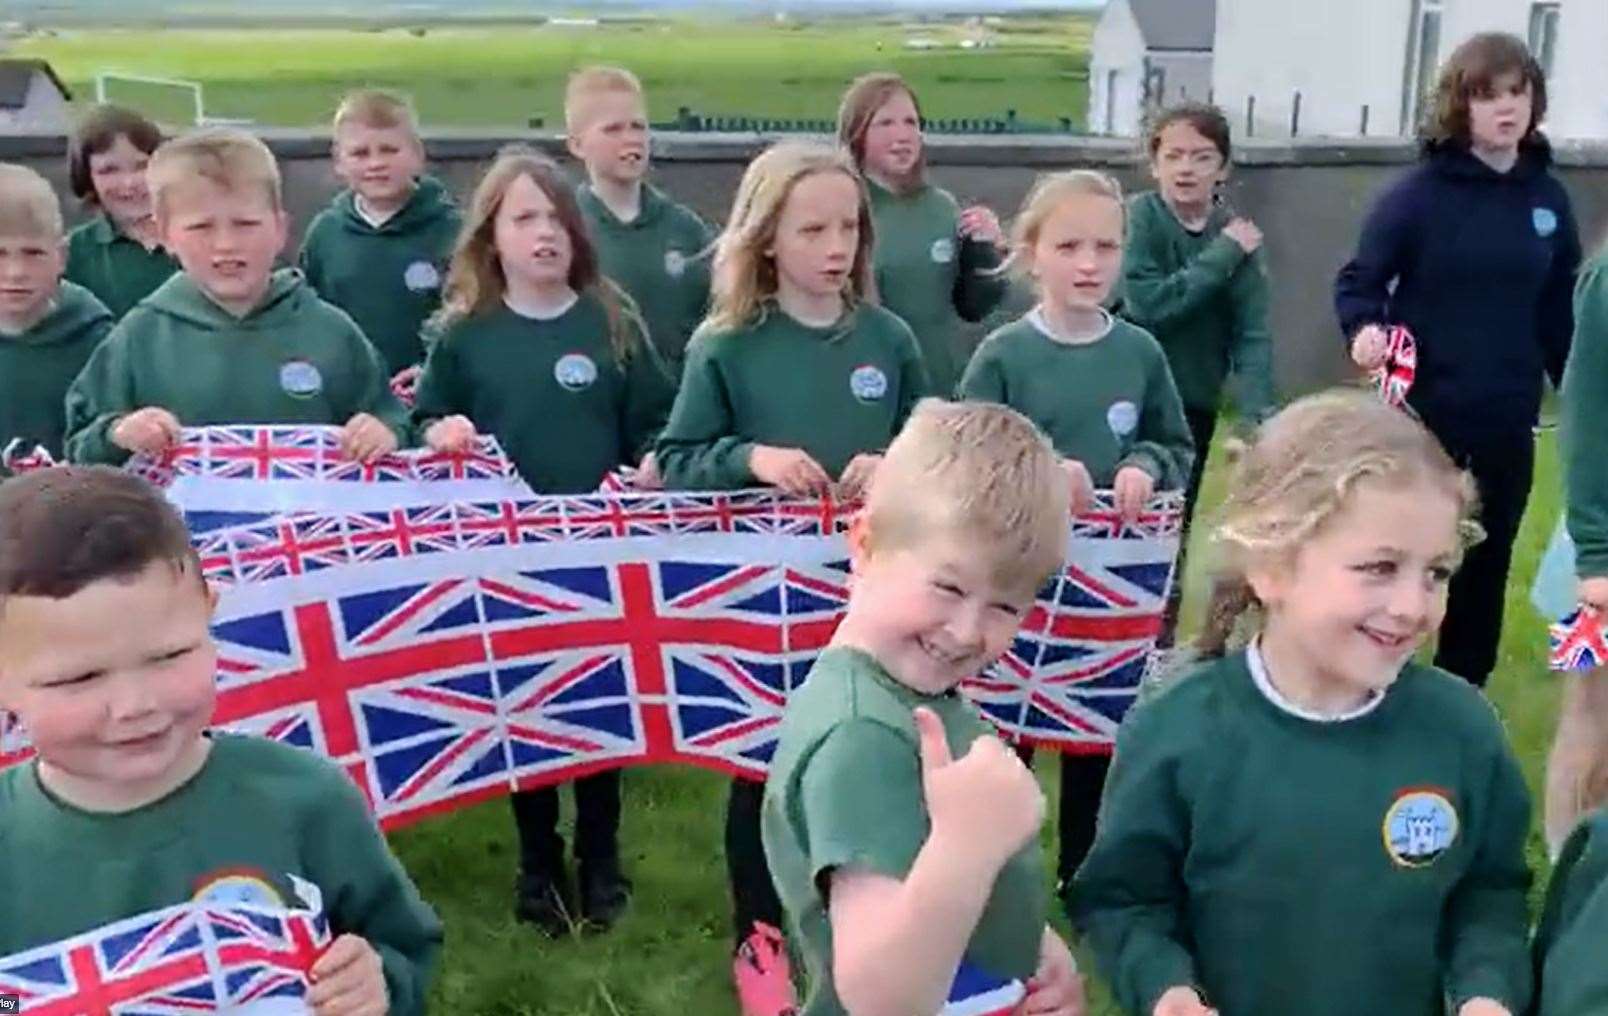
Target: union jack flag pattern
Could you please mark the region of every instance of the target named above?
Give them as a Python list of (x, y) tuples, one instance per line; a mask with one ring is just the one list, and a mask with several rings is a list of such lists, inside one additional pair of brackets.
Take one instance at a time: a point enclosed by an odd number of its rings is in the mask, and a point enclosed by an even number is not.
[(1019, 1005), (1026, 998), (1026, 988), (1021, 981), (1000, 978), (987, 974), (975, 967), (963, 962), (958, 970), (945, 1006), (937, 1016), (1009, 1016), (1017, 1011)]
[(1597, 611), (1584, 607), (1580, 607), (1549, 627), (1549, 668), (1554, 671), (1580, 671), (1594, 669), (1608, 664), (1608, 644), (1605, 639), (1602, 617)]
[(1400, 407), (1406, 404), (1408, 394), (1415, 380), (1417, 363), (1416, 342), (1411, 332), (1403, 325), (1392, 325), (1385, 329), (1387, 339), (1386, 356), (1383, 366), (1373, 369), (1371, 376), (1379, 391), (1381, 399), (1390, 405)]
[(305, 1005), (309, 971), (331, 938), (327, 922), (320, 913), (213, 907), (189, 903), (121, 920), (85, 934), (0, 959), (0, 995), (18, 995), (21, 1012), (33, 1016), (166, 1016), (170, 1014), (266, 1012), (288, 1014), (309, 1011)]
[[(350, 476), (304, 428), (218, 428), (191, 432), (178, 463), (192, 480), (169, 488), (194, 522), (205, 573), (224, 589), (213, 630), (219, 648), (217, 724), (321, 752), (349, 773), (388, 828), (472, 801), (625, 765), (682, 762), (760, 777), (771, 759), (782, 708), (832, 634), (849, 600), (845, 530), (858, 506), (825, 499), (793, 500), (765, 490), (712, 494), (625, 491), (581, 496), (457, 499), (458, 477), (424, 478), (406, 455), (395, 470), (412, 478)], [(1178, 543), (1181, 513), (1178, 495), (1160, 496), (1130, 525), (1106, 496), (1069, 526), (1067, 569), (1046, 586), (1004, 660), (965, 689), (1007, 736), (1073, 752), (1106, 752), (1133, 697), (1160, 623)], [(310, 506), (238, 521), (252, 488), (270, 488), (257, 501), (276, 504), (291, 486)], [(506, 466), (498, 451), (487, 449), (493, 483)], [(14, 733), (0, 751), (23, 748)], [(243, 463), (262, 478), (240, 480)]]

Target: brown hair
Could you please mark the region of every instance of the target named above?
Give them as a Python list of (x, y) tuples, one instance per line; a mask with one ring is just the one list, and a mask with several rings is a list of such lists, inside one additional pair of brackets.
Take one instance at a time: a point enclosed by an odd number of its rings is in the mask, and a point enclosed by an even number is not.
[(380, 130), (404, 128), (417, 140), (419, 129), (416, 113), (409, 99), (400, 93), (378, 89), (364, 89), (347, 93), (343, 98), (333, 118), (333, 127), (336, 132), (349, 123)]
[(242, 130), (231, 128), (211, 128), (190, 133), (162, 144), (153, 155), (147, 173), (153, 209), (160, 220), (165, 208), (165, 199), (173, 190), (198, 177), (226, 190), (257, 187), (263, 191), (275, 212), (283, 210), (280, 172), (273, 154), (259, 138)]
[[(891, 98), (900, 93), (907, 94), (920, 120), (922, 116), (919, 101), (913, 91), (900, 75), (892, 72), (873, 72), (858, 77), (850, 85), (841, 99), (837, 117), (837, 137), (839, 144), (849, 151), (857, 167), (864, 171), (865, 139), (875, 115)], [(911, 187), (918, 187), (925, 182), (926, 154), (924, 144), (906, 183)]]
[(844, 301), (849, 308), (860, 302), (877, 302), (872, 267), (874, 228), (863, 180), (849, 156), (842, 150), (814, 142), (791, 140), (777, 143), (756, 157), (746, 169), (737, 190), (729, 221), (716, 242), (712, 274), (710, 309), (705, 324), (720, 329), (745, 327), (759, 318), (767, 301), (776, 295), (779, 282), (774, 257), (765, 252), (773, 246), (784, 208), (797, 182), (817, 173), (842, 173), (854, 183), (858, 192), (858, 244), (850, 269)]
[(0, 598), (31, 595), (63, 600), (96, 581), (132, 577), (156, 561), (170, 563), (177, 571), (193, 570), (199, 578), (199, 563), (182, 518), (169, 501), (146, 481), (121, 470), (103, 466), (61, 466), (25, 473), (0, 484)]
[(1224, 113), (1216, 105), (1194, 102), (1186, 102), (1162, 109), (1148, 122), (1144, 138), (1144, 147), (1148, 159), (1154, 159), (1159, 149), (1162, 132), (1171, 125), (1182, 122), (1187, 124), (1214, 144), (1226, 165), (1231, 159), (1231, 127)]
[(1292, 554), (1341, 511), (1360, 482), (1387, 481), (1397, 484), (1425, 481), (1442, 486), (1459, 504), (1459, 537), (1464, 550), (1484, 537), (1477, 522), (1478, 498), (1472, 478), (1455, 464), (1434, 435), (1417, 420), (1365, 390), (1337, 389), (1297, 399), (1262, 425), (1238, 457), (1214, 541), (1222, 558), (1210, 616), (1195, 646), (1206, 655), (1222, 655), (1241, 614), (1258, 606), (1246, 576), (1252, 562), (1270, 555)]
[(1517, 72), (1529, 89), (1532, 99), (1531, 119), (1521, 144), (1531, 140), (1545, 117), (1548, 104), (1547, 89), (1544, 72), (1523, 41), (1508, 33), (1488, 32), (1475, 35), (1457, 47), (1443, 66), (1436, 86), (1434, 98), (1421, 129), (1422, 139), (1432, 144), (1452, 142), (1467, 143), (1470, 139), (1470, 104), (1472, 100), (1490, 94), (1498, 77)]
[(72, 193), (87, 206), (98, 207), (99, 202), (90, 167), (90, 156), (105, 152), (114, 146), (119, 137), (126, 137), (134, 147), (148, 155), (154, 153), (164, 140), (162, 132), (156, 124), (139, 113), (121, 106), (102, 104), (90, 108), (77, 123), (70, 139), (67, 154), (69, 183)]
[(433, 330), (443, 330), (460, 320), (499, 305), (506, 290), (506, 280), (496, 247), (496, 218), (509, 187), (521, 176), (529, 178), (551, 201), (570, 241), (572, 254), (567, 283), (577, 293), (594, 293), (601, 300), (609, 323), (609, 340), (620, 364), (631, 358), (647, 330), (630, 296), (602, 274), (596, 249), (592, 242), (572, 187), (555, 162), (528, 146), (516, 144), (504, 147), (482, 178), (473, 195), (451, 259), (441, 308), (430, 323)]

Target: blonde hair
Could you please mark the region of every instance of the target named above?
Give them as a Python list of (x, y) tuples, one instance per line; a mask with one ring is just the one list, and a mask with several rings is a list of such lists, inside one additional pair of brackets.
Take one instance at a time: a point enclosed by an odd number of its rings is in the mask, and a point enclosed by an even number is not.
[(999, 271), (1024, 270), (1045, 223), (1056, 210), (1072, 196), (1090, 196), (1111, 199), (1121, 210), (1125, 224), (1127, 212), (1121, 185), (1112, 176), (1095, 170), (1079, 169), (1040, 175), (1025, 198), (1012, 226), (1009, 255)]
[(567, 282), (577, 294), (594, 293), (604, 306), (609, 328), (609, 340), (618, 361), (622, 364), (634, 354), (637, 344), (647, 331), (632, 299), (601, 273), (597, 254), (572, 188), (554, 161), (527, 146), (514, 144), (503, 148), (480, 181), (472, 197), (451, 258), (441, 307), (430, 323), (430, 330), (440, 332), (458, 321), (500, 305), (507, 286), (495, 239), (496, 219), (509, 187), (520, 177), (529, 177), (554, 205), (557, 216), (569, 237), (572, 254)]
[(841, 150), (815, 142), (785, 141), (773, 145), (749, 164), (738, 187), (728, 224), (716, 242), (712, 273), (710, 311), (705, 325), (719, 329), (746, 327), (761, 316), (764, 303), (775, 295), (779, 283), (774, 257), (765, 252), (774, 245), (782, 213), (795, 186), (806, 177), (821, 173), (841, 172), (853, 182), (859, 195), (859, 241), (850, 269), (845, 302), (851, 307), (860, 302), (877, 302), (872, 272), (873, 224), (863, 180), (849, 156)]
[(1423, 481), (1442, 488), (1457, 502), (1459, 549), (1467, 549), (1484, 537), (1478, 523), (1478, 496), (1471, 476), (1455, 464), (1433, 434), (1406, 412), (1383, 403), (1375, 394), (1357, 389), (1337, 389), (1298, 399), (1261, 426), (1251, 444), (1240, 452), (1214, 541), (1221, 559), (1219, 576), (1222, 587), (1197, 647), (1211, 656), (1222, 654), (1240, 616), (1257, 604), (1246, 577), (1253, 563), (1292, 553), (1319, 533), (1342, 510), (1360, 483), (1387, 481), (1396, 487)]
[(347, 93), (338, 106), (333, 119), (333, 129), (338, 133), (344, 125), (353, 124), (378, 130), (405, 129), (416, 141), (420, 132), (416, 113), (409, 98), (400, 93), (379, 89), (362, 89)]
[(880, 463), (866, 500), (867, 549), (872, 553), (916, 547), (940, 533), (959, 534), (986, 559), (991, 578), (1003, 587), (1035, 591), (1064, 565), (1070, 518), (1070, 490), (1052, 445), (1026, 416), (1000, 404), (976, 402), (950, 402), (929, 398), (920, 402)]
[(41, 237), (60, 239), (64, 230), (63, 218), (56, 194), (47, 180), (33, 169), (16, 164), (0, 163), (0, 237)]
[[(852, 154), (855, 164), (864, 172), (865, 139), (876, 113), (895, 96), (901, 93), (909, 97), (919, 119), (921, 115), (919, 102), (914, 92), (901, 76), (892, 72), (873, 72), (858, 77), (850, 85), (841, 99), (837, 117), (837, 141)], [(926, 152), (924, 144), (905, 183), (911, 191), (925, 184)]]
[(591, 107), (589, 100), (603, 94), (616, 93), (632, 95), (640, 100), (644, 99), (644, 91), (638, 78), (629, 70), (615, 66), (590, 66), (578, 70), (571, 74), (566, 84), (564, 99), (565, 130), (572, 137), (588, 126)]
[(164, 142), (153, 154), (147, 168), (147, 177), (154, 212), (159, 216), (164, 215), (167, 199), (175, 189), (199, 177), (229, 191), (245, 188), (261, 188), (276, 212), (282, 210), (281, 178), (274, 155), (261, 140), (246, 132), (231, 128), (207, 128)]

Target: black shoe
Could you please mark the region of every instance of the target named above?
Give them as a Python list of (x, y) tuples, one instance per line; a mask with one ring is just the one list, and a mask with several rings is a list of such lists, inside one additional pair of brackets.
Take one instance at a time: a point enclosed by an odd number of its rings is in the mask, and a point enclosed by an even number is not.
[(514, 913), (517, 920), (535, 925), (549, 937), (555, 938), (567, 935), (574, 929), (577, 915), (574, 895), (562, 866), (558, 866), (556, 875), (546, 871), (521, 873), (516, 882)]
[(581, 916), (587, 927), (597, 930), (606, 930), (614, 925), (628, 907), (632, 890), (632, 883), (622, 875), (618, 859), (611, 859), (595, 861), (581, 861), (579, 865), (579, 881)]

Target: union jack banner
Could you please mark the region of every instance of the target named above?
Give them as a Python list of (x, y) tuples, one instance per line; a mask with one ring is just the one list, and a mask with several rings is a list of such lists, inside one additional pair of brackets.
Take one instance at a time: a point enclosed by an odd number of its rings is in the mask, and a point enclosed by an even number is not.
[(1549, 668), (1554, 671), (1580, 671), (1594, 669), (1608, 664), (1608, 645), (1605, 641), (1602, 617), (1596, 610), (1580, 607), (1549, 627)]
[(172, 1014), (225, 1013), (289, 1016), (311, 1012), (305, 1001), (311, 969), (332, 937), (323, 913), (301, 910), (276, 910), (188, 903), (122, 920), (75, 937), (0, 959), (0, 995), (18, 996), (21, 1013), (33, 1016), (168, 1016)]
[[(849, 599), (846, 530), (858, 507), (829, 498), (793, 499), (765, 490), (718, 493), (612, 491), (580, 496), (538, 496), (520, 484), (494, 446), (463, 475), (431, 476), (429, 455), (394, 455), (357, 476), (339, 464), (334, 429), (228, 427), (185, 432), (181, 453), (159, 464), (174, 477), (167, 491), (187, 513), (205, 574), (222, 590), (213, 630), (219, 649), (217, 724), (319, 751), (349, 773), (387, 828), (482, 799), (626, 765), (679, 762), (761, 777), (771, 759), (782, 709), (834, 632)], [(964, 688), (1005, 736), (1069, 752), (1106, 753), (1137, 689), (1161, 622), (1179, 541), (1181, 497), (1163, 494), (1129, 525), (1105, 495), (1068, 526), (1068, 567), (1045, 586), (1006, 657)], [(464, 484), (514, 484), (513, 496), (459, 499)], [(248, 512), (243, 507), (288, 502), (292, 510)]]
[(1387, 340), (1387, 349), (1385, 363), (1371, 372), (1371, 377), (1379, 389), (1380, 397), (1389, 405), (1400, 407), (1406, 404), (1408, 394), (1415, 380), (1417, 361), (1415, 340), (1411, 332), (1403, 325), (1392, 325), (1385, 329)]

